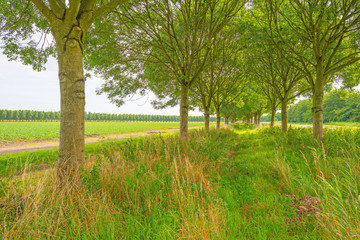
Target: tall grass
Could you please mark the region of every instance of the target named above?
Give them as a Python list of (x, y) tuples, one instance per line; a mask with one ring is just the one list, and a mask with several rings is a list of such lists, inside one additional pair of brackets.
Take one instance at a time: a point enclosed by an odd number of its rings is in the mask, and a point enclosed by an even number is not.
[(72, 193), (61, 192), (56, 188), (54, 168), (34, 172), (30, 165), (19, 175), (0, 179), (0, 201), (1, 235), (5, 239), (226, 239), (360, 239), (359, 193), (360, 171), (360, 131), (354, 128), (325, 129), (323, 142), (312, 139), (311, 128), (290, 128), (288, 133), (283, 133), (279, 127), (250, 130), (252, 126), (239, 126), (236, 134), (228, 130), (207, 132), (201, 131), (191, 131), (189, 141), (185, 142), (175, 136), (156, 136), (94, 145), (94, 149), (88, 154), (86, 165), (80, 171), (80, 178), (77, 191)]
[(273, 135), (273, 141), (279, 146), (276, 150), (276, 155), (287, 155), (286, 159), (279, 162), (276, 167), (280, 173), (284, 173), (282, 177), (287, 184), (291, 185), (289, 178), (294, 182), (292, 185), (293, 191), (299, 195), (311, 194), (317, 196), (321, 203), (321, 211), (317, 219), (318, 224), (324, 229), (330, 239), (360, 239), (360, 217), (359, 213), (360, 205), (360, 130), (357, 128), (346, 128), (324, 129), (324, 139), (322, 142), (312, 139), (311, 133), (312, 129), (306, 128), (293, 128), (286, 134), (280, 132), (280, 128), (271, 129), (267, 128), (259, 130), (261, 134), (268, 135)]
[(2, 235), (4, 239), (46, 239), (50, 238), (71, 239), (224, 239), (225, 206), (216, 193), (222, 164), (229, 151), (234, 145), (235, 135), (228, 131), (212, 131), (208, 133), (197, 131), (190, 133), (189, 142), (184, 142), (176, 137), (152, 137), (128, 142), (115, 151), (104, 151), (89, 158), (85, 167), (81, 171), (81, 180), (74, 193), (59, 192), (54, 183), (55, 179), (54, 171), (50, 169), (40, 173), (29, 173), (7, 182), (2, 192), (0, 211)]

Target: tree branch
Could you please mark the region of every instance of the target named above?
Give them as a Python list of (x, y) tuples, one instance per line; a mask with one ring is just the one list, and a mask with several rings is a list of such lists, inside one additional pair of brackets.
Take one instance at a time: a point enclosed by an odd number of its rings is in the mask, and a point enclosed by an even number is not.
[(123, 4), (129, 0), (113, 0), (108, 3), (104, 5), (99, 8), (98, 8), (94, 11), (93, 18), (96, 19), (96, 18), (112, 11), (118, 6)]
[(89, 10), (92, 10), (94, 8), (96, 1), (97, 0), (88, 0), (86, 1), (81, 1), (80, 10), (81, 12)]
[(53, 0), (48, 0), (50, 7), (51, 11), (55, 14), (57, 18), (62, 18), (65, 10), (66, 8), (65, 4), (63, 2), (63, 5), (59, 5), (59, 1)]
[(76, 20), (80, 7), (80, 0), (70, 0), (70, 6), (68, 10), (67, 12), (66, 10), (65, 21), (65, 25), (70, 25)]
[(43, 1), (44, 0), (31, 0), (31, 1), (36, 7), (46, 18), (50, 23), (53, 21), (53, 15), (50, 10)]

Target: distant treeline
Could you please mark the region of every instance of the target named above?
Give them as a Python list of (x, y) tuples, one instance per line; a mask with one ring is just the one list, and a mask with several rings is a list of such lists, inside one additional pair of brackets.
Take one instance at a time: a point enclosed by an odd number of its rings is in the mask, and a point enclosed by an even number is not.
[[(179, 116), (169, 115), (152, 115), (130, 114), (113, 114), (99, 113), (85, 112), (85, 120), (90, 121), (137, 121), (160, 122), (176, 122), (180, 121)], [(43, 111), (23, 110), (0, 110), (0, 121), (6, 120), (35, 121), (53, 121), (60, 120), (60, 112), (47, 112)], [(204, 122), (204, 117), (202, 116), (189, 116), (189, 122)], [(216, 117), (211, 117), (210, 119), (211, 123), (216, 121)]]
[[(355, 91), (351, 92), (339, 89), (330, 92), (324, 96), (323, 117), (324, 123), (331, 122), (360, 122), (360, 92)], [(310, 123), (313, 121), (312, 112), (312, 100), (303, 100), (291, 106), (288, 111), (288, 122), (293, 123)], [(268, 115), (264, 117), (263, 116), (262, 121), (266, 122), (270, 122), (270, 115)], [(277, 113), (275, 121), (281, 121), (281, 117), (280, 113)]]

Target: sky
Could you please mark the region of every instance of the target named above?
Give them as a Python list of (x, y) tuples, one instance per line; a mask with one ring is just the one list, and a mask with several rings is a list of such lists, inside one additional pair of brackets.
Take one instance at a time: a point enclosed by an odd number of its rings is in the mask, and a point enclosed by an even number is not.
[[(45, 66), (47, 70), (39, 72), (33, 70), (31, 66), (25, 66), (19, 61), (8, 61), (6, 57), (0, 53), (0, 109), (15, 110), (60, 111), (60, 92), (58, 78), (58, 68), (56, 59), (50, 58), (48, 62)], [(150, 103), (155, 98), (153, 94), (140, 98), (135, 96), (132, 101), (127, 101), (124, 105), (119, 108), (110, 102), (105, 95), (96, 95), (95, 90), (101, 86), (104, 81), (100, 78), (92, 77), (86, 81), (86, 90), (85, 88), (86, 98), (85, 111), (89, 112), (104, 113), (127, 114), (143, 114), (166, 115), (179, 115), (179, 106), (172, 108), (157, 110), (152, 107)], [(197, 116), (202, 115), (200, 111), (190, 111), (189, 116)]]

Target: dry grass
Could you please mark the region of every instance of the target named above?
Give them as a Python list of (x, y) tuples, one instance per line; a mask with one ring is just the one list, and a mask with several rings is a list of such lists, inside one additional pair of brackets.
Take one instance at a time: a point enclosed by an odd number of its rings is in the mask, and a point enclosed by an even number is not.
[[(59, 191), (56, 186), (55, 172), (51, 169), (45, 170), (40, 175), (28, 174), (24, 178), (7, 182), (5, 194), (1, 199), (0, 211), (2, 232), (3, 239), (45, 239), (49, 238), (72, 239), (96, 239), (131, 238), (144, 239), (152, 238), (165, 239), (222, 239), (224, 218), (222, 201), (216, 198), (216, 183), (221, 163), (221, 158), (226, 157), (227, 145), (231, 148), (231, 133), (213, 132), (209, 135), (199, 131), (192, 134), (192, 139), (187, 143), (183, 142), (176, 137), (158, 137), (142, 139), (135, 143), (131, 142), (118, 151), (106, 152), (92, 158), (81, 171), (79, 185), (75, 187), (76, 191), (71, 192)], [(210, 157), (204, 150), (209, 147), (222, 149), (221, 157), (215, 160)]]

